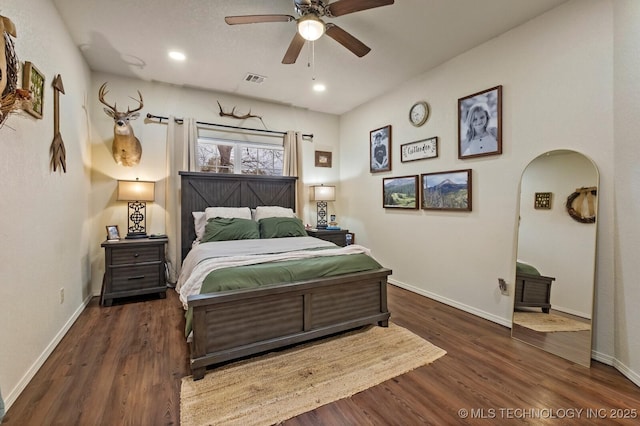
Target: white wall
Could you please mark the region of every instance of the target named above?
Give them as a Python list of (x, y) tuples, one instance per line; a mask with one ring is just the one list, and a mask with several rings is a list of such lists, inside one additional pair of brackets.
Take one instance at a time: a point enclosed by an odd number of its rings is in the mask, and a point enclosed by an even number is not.
[[(544, 154), (531, 162), (526, 168), (522, 176), (520, 190), (517, 258), (536, 267), (542, 275), (554, 277), (550, 299), (553, 309), (590, 319), (592, 318), (595, 277), (596, 232), (597, 225), (593, 223), (582, 223), (575, 220), (568, 214), (565, 206), (567, 198), (579, 187), (596, 187), (598, 183), (598, 173), (592, 162), (587, 158), (573, 151), (557, 151), (551, 155)], [(536, 192), (552, 192), (551, 209), (535, 209), (534, 202)]]
[[(0, 187), (0, 263), (2, 282), (0, 290), (0, 386), (9, 407), (76, 318), (93, 292), (90, 288), (89, 248), (91, 243), (89, 205), (91, 157), (89, 153), (86, 106), (86, 89), (89, 84), (89, 71), (76, 47), (72, 42), (59, 16), (49, 0), (2, 0), (0, 14), (11, 18), (17, 27), (16, 50), (19, 59), (31, 61), (45, 76), (44, 113), (40, 121), (23, 112), (10, 117), (0, 129), (0, 155), (2, 183)], [(66, 148), (67, 173), (53, 172), (49, 166), (49, 147), (53, 139), (53, 91), (50, 85), (57, 74), (61, 75), (65, 91), (60, 97), (60, 132)], [(64, 302), (60, 303), (59, 290), (64, 288)]]
[(614, 5), (614, 16), (615, 20), (614, 33), (615, 46), (614, 59), (615, 70), (614, 77), (615, 144), (614, 163), (616, 171), (615, 182), (615, 211), (616, 217), (615, 242), (616, 270), (615, 293), (611, 295), (615, 305), (611, 312), (615, 322), (615, 354), (614, 365), (630, 377), (634, 378), (635, 383), (640, 384), (640, 339), (636, 328), (640, 322), (640, 288), (638, 284), (640, 275), (640, 228), (637, 223), (640, 216), (640, 143), (638, 136), (640, 131), (638, 116), (640, 109), (640, 82), (637, 75), (640, 65), (640, 2), (633, 0), (615, 0)]
[[(341, 157), (352, 161), (341, 163), (341, 194), (354, 194), (339, 199), (348, 227), (356, 232), (358, 241), (370, 247), (383, 264), (393, 269), (392, 282), (509, 327), (513, 302), (511, 296), (502, 296), (496, 279), (503, 276), (513, 288), (519, 177), (527, 164), (541, 153), (562, 148), (578, 151), (593, 159), (600, 172), (597, 270), (594, 351), (602, 358), (617, 356), (614, 344), (614, 243), (613, 78), (613, 10), (611, 1), (583, 0), (569, 2), (418, 77), (395, 90), (341, 117)], [(473, 168), (473, 211), (469, 213), (385, 210), (381, 206), (381, 177), (463, 169)], [(457, 158), (457, 99), (497, 85), (503, 85), (503, 155), (463, 160)], [(393, 168), (391, 173), (371, 175), (368, 166), (368, 131), (388, 124), (393, 126)], [(399, 160), (399, 144), (433, 136), (440, 137), (439, 158), (402, 164)], [(407, 120), (408, 109), (416, 100), (426, 100), (431, 106), (431, 118), (423, 127), (413, 128)], [(635, 363), (635, 371), (640, 371), (640, 364)]]
[[(147, 227), (149, 233), (165, 233), (166, 132), (168, 126), (142, 119), (148, 113), (161, 116), (190, 117), (199, 121), (252, 128), (264, 128), (260, 120), (255, 118), (243, 120), (219, 116), (218, 100), (227, 113), (235, 106), (237, 113), (251, 112), (262, 117), (268, 129), (280, 131), (295, 130), (314, 135), (313, 142), (302, 141), (303, 170), (302, 178), (305, 188), (318, 183), (335, 184), (338, 179), (340, 160), (338, 149), (339, 121), (337, 116), (313, 112), (283, 105), (202, 90), (189, 89), (155, 82), (148, 82), (107, 74), (93, 73), (88, 104), (92, 129), (92, 175), (91, 214), (94, 218), (91, 236), (91, 256), (92, 288), (93, 294), (99, 294), (104, 270), (104, 257), (100, 244), (106, 237), (105, 225), (119, 225), (121, 233), (126, 233), (127, 221), (127, 208), (125, 202), (117, 202), (115, 193), (118, 179), (130, 179), (151, 180), (156, 182), (156, 201), (147, 204)], [(144, 104), (140, 119), (132, 122), (136, 136), (140, 139), (143, 150), (141, 163), (133, 167), (124, 167), (116, 164), (111, 153), (113, 122), (103, 111), (103, 106), (98, 100), (97, 95), (100, 85), (107, 81), (109, 92), (105, 98), (109, 103), (117, 102), (119, 108), (125, 109), (128, 101), (133, 109), (137, 104), (127, 96), (135, 97), (138, 89), (143, 94)], [(332, 168), (315, 168), (314, 150), (333, 152)], [(305, 223), (315, 223), (315, 208), (308, 200), (308, 191), (303, 191), (305, 209), (300, 216)], [(334, 212), (334, 206), (329, 205), (329, 209)]]

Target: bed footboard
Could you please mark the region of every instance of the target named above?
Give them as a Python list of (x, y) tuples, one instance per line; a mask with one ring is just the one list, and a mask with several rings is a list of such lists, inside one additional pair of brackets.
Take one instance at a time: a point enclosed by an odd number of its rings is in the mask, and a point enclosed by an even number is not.
[(384, 268), (377, 270), (307, 281), (266, 286), (255, 289), (230, 291), (189, 297), (188, 304), (193, 310), (191, 353), (191, 368), (194, 380), (203, 379), (207, 366), (287, 346), (370, 324), (388, 326), (389, 313), (387, 306), (387, 278), (391, 270)]

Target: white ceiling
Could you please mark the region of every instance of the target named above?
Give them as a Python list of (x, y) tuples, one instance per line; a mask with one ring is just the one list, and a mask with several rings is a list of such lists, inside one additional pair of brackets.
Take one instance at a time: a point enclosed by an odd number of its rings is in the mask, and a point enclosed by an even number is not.
[[(295, 32), (295, 22), (268, 23), (230, 26), (223, 21), (226, 15), (267, 14), (286, 14), (296, 16), (292, 0), (52, 0), (92, 70), (189, 87), (207, 89), (276, 102), (326, 113), (341, 114), (444, 62), (557, 6), (567, 0), (396, 0), (395, 4), (324, 20), (334, 23), (358, 38), (373, 50), (361, 59), (326, 35), (316, 42), (314, 67), (308, 67), (310, 47), (305, 45), (295, 65), (282, 65), (282, 58)], [(182, 50), (188, 59), (178, 64), (168, 59), (167, 52), (171, 49)], [(243, 81), (247, 72), (267, 77), (262, 85)], [(312, 92), (313, 76), (328, 87), (324, 93)]]

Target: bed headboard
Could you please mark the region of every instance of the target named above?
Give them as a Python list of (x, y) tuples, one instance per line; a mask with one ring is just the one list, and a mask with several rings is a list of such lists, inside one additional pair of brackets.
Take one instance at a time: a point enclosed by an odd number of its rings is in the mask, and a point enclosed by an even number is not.
[(264, 176), (256, 175), (222, 174), (201, 172), (179, 172), (181, 179), (181, 251), (183, 260), (190, 249), (196, 237), (192, 212), (197, 211), (203, 211), (208, 207), (244, 207), (255, 208), (259, 206), (280, 206), (295, 209), (295, 192), (297, 177)]

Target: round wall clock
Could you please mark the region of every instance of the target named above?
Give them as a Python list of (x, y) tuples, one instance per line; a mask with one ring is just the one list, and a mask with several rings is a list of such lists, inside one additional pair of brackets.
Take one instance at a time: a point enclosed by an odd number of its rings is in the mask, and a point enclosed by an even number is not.
[(409, 115), (409, 119), (412, 124), (417, 127), (422, 126), (427, 120), (429, 116), (429, 108), (427, 103), (423, 101), (417, 102), (410, 108)]

